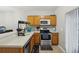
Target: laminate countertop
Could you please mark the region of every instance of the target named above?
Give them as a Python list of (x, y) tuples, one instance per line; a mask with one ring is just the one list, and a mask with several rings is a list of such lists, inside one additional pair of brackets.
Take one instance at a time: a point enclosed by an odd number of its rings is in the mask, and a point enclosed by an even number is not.
[[(10, 36), (8, 36), (1, 38), (0, 39), (0, 48), (3, 47), (10, 47), (8, 48), (13, 47), (14, 47), (18, 48), (19, 46), (19, 48), (24, 47), (25, 44), (29, 42), (30, 39), (34, 33), (35, 32), (29, 32), (28, 34), (27, 32), (25, 36), (17, 36), (16, 32), (15, 34), (9, 33), (8, 34)], [(5, 34), (1, 34), (4, 35), (5, 35)], [(0, 36), (1, 36), (1, 35), (0, 34)], [(7, 35), (7, 34), (6, 34), (6, 35)]]

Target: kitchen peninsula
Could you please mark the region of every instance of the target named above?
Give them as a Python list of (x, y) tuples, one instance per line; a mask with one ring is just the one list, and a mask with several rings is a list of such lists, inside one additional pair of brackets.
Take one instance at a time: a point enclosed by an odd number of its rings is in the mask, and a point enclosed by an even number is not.
[[(24, 53), (25, 51), (25, 49), (27, 45), (31, 40), (32, 36), (33, 36), (34, 32), (26, 33), (26, 35), (24, 36), (18, 36), (16, 32), (12, 32), (8, 33), (0, 34), (1, 38), (0, 36), (0, 53)], [(11, 36), (10, 37), (10, 35), (11, 35)], [(2, 38), (2, 36), (3, 36), (3, 37)]]

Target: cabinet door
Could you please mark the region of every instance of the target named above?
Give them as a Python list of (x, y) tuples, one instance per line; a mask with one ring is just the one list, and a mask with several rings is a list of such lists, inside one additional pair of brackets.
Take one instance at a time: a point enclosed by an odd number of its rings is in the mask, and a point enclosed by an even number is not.
[(28, 16), (27, 18), (29, 23), (32, 25), (34, 25), (34, 17), (32, 16)]
[(32, 52), (34, 44), (34, 34), (30, 40), (30, 52)]
[(58, 42), (59, 39), (59, 37), (58, 33), (52, 33), (52, 44), (54, 45), (58, 45), (59, 40)]
[(40, 34), (39, 33), (35, 33), (34, 37), (35, 35), (34, 40), (34, 44), (40, 44)]
[(38, 26), (39, 24), (40, 26), (40, 16), (34, 16), (34, 25)]
[(56, 26), (56, 16), (50, 16), (50, 21), (51, 19), (50, 23), (51, 21), (51, 25)]
[(29, 16), (27, 17), (28, 21), (28, 23), (29, 21), (31, 25), (35, 25), (36, 26), (40, 25), (40, 16)]

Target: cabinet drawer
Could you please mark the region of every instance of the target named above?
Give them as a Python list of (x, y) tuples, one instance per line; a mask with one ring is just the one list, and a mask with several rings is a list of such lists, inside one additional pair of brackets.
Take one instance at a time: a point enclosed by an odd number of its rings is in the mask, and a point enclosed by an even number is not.
[(58, 33), (52, 33), (52, 35), (58, 36)]

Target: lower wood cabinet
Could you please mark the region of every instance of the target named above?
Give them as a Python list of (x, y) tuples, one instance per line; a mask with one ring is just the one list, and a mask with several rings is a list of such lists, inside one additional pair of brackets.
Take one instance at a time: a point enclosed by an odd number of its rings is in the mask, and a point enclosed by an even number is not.
[(32, 52), (34, 44), (34, 35), (33, 35), (30, 40), (29, 45), (30, 43), (29, 47), (30, 45), (30, 54)]
[(24, 51), (24, 49), (23, 48), (19, 48), (9, 47), (1, 47), (0, 49), (0, 53), (23, 53)]
[(30, 54), (32, 52), (34, 45), (36, 45), (40, 44), (40, 34), (38, 33), (33, 33), (35, 34), (31, 37), (30, 41), (29, 45), (30, 43)]
[(40, 44), (40, 33), (35, 33), (34, 36), (34, 44)]
[(52, 41), (51, 39), (52, 45), (58, 45), (59, 41), (59, 33), (52, 33)]

